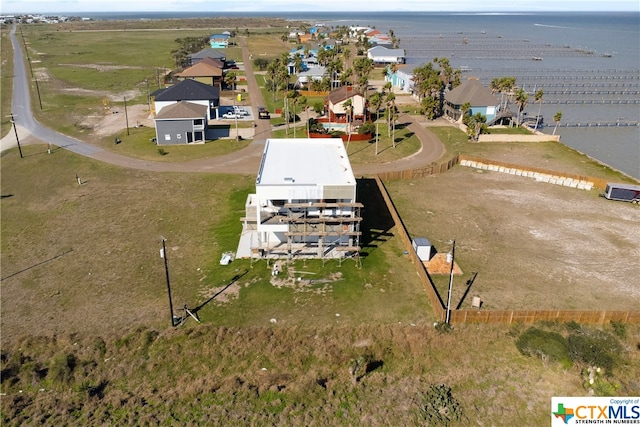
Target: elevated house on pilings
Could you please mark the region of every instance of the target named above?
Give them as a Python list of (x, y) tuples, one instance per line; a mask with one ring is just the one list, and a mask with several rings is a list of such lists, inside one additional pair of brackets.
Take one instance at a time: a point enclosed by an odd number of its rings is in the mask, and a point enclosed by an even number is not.
[(256, 183), (256, 193), (248, 195), (245, 206), (245, 215), (242, 219), (243, 230), (236, 256), (242, 258), (300, 258), (337, 259), (354, 258), (359, 261), (361, 210), (363, 205), (356, 201), (356, 181), (341, 138), (314, 138), (310, 139), (267, 139)]

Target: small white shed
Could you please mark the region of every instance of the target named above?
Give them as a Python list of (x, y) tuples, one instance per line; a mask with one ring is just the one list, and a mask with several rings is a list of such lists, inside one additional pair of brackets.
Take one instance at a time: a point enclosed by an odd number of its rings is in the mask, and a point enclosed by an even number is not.
[(430, 242), (427, 238), (421, 237), (417, 237), (412, 239), (412, 245), (418, 256), (421, 261), (428, 261), (431, 259), (433, 250), (432, 246)]

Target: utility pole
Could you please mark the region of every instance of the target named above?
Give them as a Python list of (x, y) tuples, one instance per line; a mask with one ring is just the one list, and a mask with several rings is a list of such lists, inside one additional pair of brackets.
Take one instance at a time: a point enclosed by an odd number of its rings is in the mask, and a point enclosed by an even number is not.
[(42, 104), (41, 96), (39, 86), (38, 79), (36, 78), (34, 78), (36, 86), (39, 103), (40, 108), (41, 110), (43, 109)]
[(11, 111), (11, 122), (13, 125), (15, 135), (19, 152), (20, 156), (20, 158), (23, 158), (23, 154), (21, 148), (17, 130), (15, 120), (14, 115)]
[(451, 302), (451, 299), (453, 279), (454, 268), (455, 250), (455, 240), (452, 240), (452, 250), (447, 256), (448, 261), (450, 260), (451, 264), (450, 271), (450, 279), (449, 283), (447, 303), (446, 322), (448, 324), (450, 324)]
[(129, 130), (129, 126), (128, 117), (127, 108), (126, 97), (123, 97), (124, 101), (125, 116), (127, 132), (127, 135), (130, 135)]
[(171, 322), (172, 326), (176, 326), (175, 324), (173, 310), (172, 298), (171, 294), (170, 279), (168, 266), (168, 262), (166, 253), (165, 238), (162, 238), (162, 243), (161, 256), (164, 260), (164, 264), (166, 279), (167, 289), (168, 291), (169, 305)]
[(147, 96), (148, 108), (149, 112), (151, 111), (150, 96), (149, 80), (147, 79), (145, 79), (147, 92)]

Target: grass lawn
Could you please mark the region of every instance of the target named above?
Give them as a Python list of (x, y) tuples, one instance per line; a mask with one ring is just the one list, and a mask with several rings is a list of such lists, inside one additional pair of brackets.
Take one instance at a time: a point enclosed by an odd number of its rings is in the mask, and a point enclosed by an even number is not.
[[(419, 321), (429, 312), (427, 299), (411, 271), (410, 264), (388, 223), (371, 226), (382, 233), (374, 244), (369, 234), (362, 257), (363, 268), (355, 268), (355, 261), (318, 263), (297, 261), (290, 270), (310, 271), (313, 282), (298, 289), (298, 282), (279, 287), (270, 282), (269, 268), (263, 261), (253, 265), (247, 260), (237, 260), (227, 267), (218, 264), (222, 252), (237, 249), (246, 196), (252, 190), (254, 177), (205, 174), (157, 174), (121, 169), (79, 157), (61, 149), (47, 156), (45, 146), (25, 146), (25, 159), (18, 161), (16, 149), (4, 155), (2, 173), (3, 193), (12, 195), (2, 201), (2, 247), (3, 295), (8, 296), (15, 292), (19, 302), (4, 306), (4, 340), (26, 333), (47, 333), (74, 328), (95, 332), (114, 331), (133, 322), (154, 325), (164, 325), (165, 301), (162, 264), (157, 254), (161, 236), (167, 238), (176, 303), (196, 306), (206, 301), (213, 290), (228, 284), (232, 277), (241, 273), (239, 298), (219, 308), (215, 301), (203, 307), (202, 319), (235, 326), (259, 326), (272, 317), (285, 316), (292, 325), (308, 321), (307, 310), (313, 307), (317, 317), (327, 321), (342, 311), (341, 323), (358, 324), (368, 320), (384, 323)], [(47, 307), (60, 311), (60, 316), (45, 323), (20, 319), (12, 314), (25, 310), (45, 311)], [(250, 303), (263, 298), (275, 301), (286, 313), (280, 313), (270, 304)], [(126, 316), (128, 304), (140, 307), (138, 315)], [(167, 157), (181, 155), (177, 147), (170, 147)], [(74, 318), (76, 309), (96, 314)], [(334, 283), (325, 283), (326, 279), (338, 274), (342, 277)], [(80, 187), (75, 180), (76, 173), (86, 183)], [(39, 178), (35, 181), (27, 178), (36, 170)], [(369, 313), (368, 307), (380, 305), (375, 313)], [(100, 313), (110, 313), (108, 322)], [(38, 298), (44, 293), (52, 298)]]
[(146, 127), (132, 128), (129, 135), (122, 131), (118, 135), (122, 142), (116, 145), (113, 137), (105, 137), (100, 140), (99, 145), (113, 152), (130, 157), (159, 162), (180, 162), (215, 157), (239, 150), (250, 144), (251, 140), (224, 139), (206, 142), (205, 144), (173, 145), (164, 146), (155, 144), (150, 140), (156, 136), (155, 129)]
[(624, 182), (630, 181), (628, 177), (582, 154), (575, 150), (560, 143), (552, 141), (544, 142), (530, 142), (506, 143), (502, 142), (488, 143), (470, 143), (463, 131), (452, 127), (429, 127), (429, 130), (436, 134), (447, 150), (446, 156), (452, 157), (456, 153), (460, 153), (513, 163), (521, 165), (542, 168), (550, 170), (589, 176)]
[(3, 117), (0, 118), (0, 131), (2, 137), (12, 130), (12, 125), (9, 117), (11, 112), (13, 84), (13, 51), (11, 41), (9, 35), (10, 29), (4, 25), (0, 31), (0, 50), (2, 61), (2, 73), (0, 73), (0, 94), (2, 95), (0, 99), (0, 109), (3, 113)]

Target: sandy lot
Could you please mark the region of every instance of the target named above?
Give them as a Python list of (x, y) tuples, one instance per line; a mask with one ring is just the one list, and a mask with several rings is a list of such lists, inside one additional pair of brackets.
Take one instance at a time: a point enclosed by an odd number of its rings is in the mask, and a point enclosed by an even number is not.
[[(637, 309), (640, 299), (640, 206), (610, 201), (598, 196), (598, 190), (588, 191), (537, 182), (528, 178), (458, 166), (445, 174), (416, 180), (389, 182), (387, 186), (412, 237), (428, 237), (440, 252), (450, 251), (449, 239), (456, 239), (456, 262), (465, 273), (455, 279), (453, 300), (457, 303), (466, 289), (465, 283), (475, 271), (479, 273), (470, 293), (481, 296), (486, 308), (511, 309)], [(442, 295), (446, 290), (447, 277), (437, 278)]]

